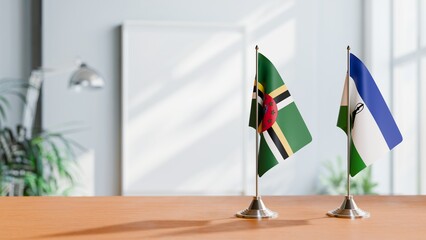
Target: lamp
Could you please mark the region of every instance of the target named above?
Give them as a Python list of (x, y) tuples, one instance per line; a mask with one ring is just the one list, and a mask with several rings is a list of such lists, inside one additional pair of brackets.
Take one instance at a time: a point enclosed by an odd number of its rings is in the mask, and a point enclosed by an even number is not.
[(39, 68), (32, 71), (29, 80), (31, 87), (27, 90), (27, 94), (26, 96), (27, 102), (24, 108), (23, 116), (23, 120), (22, 124), (26, 129), (27, 136), (31, 136), (35, 117), (37, 108), (37, 103), (39, 99), (39, 95), (41, 87), (43, 81), (47, 75), (55, 75), (68, 71), (73, 70), (71, 76), (69, 80), (69, 88), (76, 90), (85, 89), (100, 89), (104, 87), (104, 79), (99, 75), (97, 71), (90, 67), (85, 63), (78, 61), (77, 69), (71, 68), (61, 69)]
[(104, 85), (104, 81), (102, 77), (93, 69), (88, 66), (84, 63), (81, 63), (77, 70), (75, 70), (70, 79), (69, 83), (69, 87), (73, 89), (79, 90), (80, 88), (99, 89), (103, 87)]

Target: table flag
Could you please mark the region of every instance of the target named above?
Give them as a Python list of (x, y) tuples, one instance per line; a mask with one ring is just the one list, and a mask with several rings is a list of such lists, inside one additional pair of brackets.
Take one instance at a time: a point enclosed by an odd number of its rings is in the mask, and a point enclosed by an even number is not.
[(350, 73), (351, 81), (347, 74), (337, 123), (338, 127), (347, 133), (347, 114), (348, 108), (347, 87), (349, 82), (350, 95), (351, 131), (352, 141), (351, 139), (350, 174), (352, 177), (388, 152), (402, 141), (402, 136), (394, 120), (390, 111), (370, 73), (361, 60), (351, 53), (350, 56)]
[[(261, 176), (278, 163), (279, 160), (284, 160), (306, 145), (311, 142), (312, 138), (308, 129), (291, 95), (275, 67), (265, 56), (259, 53), (258, 56), (258, 96), (257, 100), (259, 112), (258, 113), (259, 122), (258, 131), (261, 136), (259, 149), (258, 172), (259, 176)], [(256, 81), (254, 85), (249, 125), (256, 129)]]

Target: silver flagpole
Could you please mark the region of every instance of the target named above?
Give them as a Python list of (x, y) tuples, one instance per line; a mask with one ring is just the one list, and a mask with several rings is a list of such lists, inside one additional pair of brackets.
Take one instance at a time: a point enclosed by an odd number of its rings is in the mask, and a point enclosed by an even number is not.
[(347, 81), (345, 84), (347, 85), (346, 89), (347, 105), (347, 193), (343, 202), (340, 208), (327, 212), (327, 215), (332, 217), (349, 218), (353, 219), (358, 218), (369, 218), (370, 214), (357, 207), (355, 201), (350, 193), (350, 181), (351, 147), (352, 143), (351, 132), (352, 125), (351, 121), (352, 117), (351, 117), (350, 94), (350, 46), (347, 46), (347, 75), (345, 81)]
[(255, 218), (259, 219), (264, 218), (274, 218), (278, 216), (278, 214), (268, 209), (263, 202), (259, 194), (258, 184), (259, 180), (258, 170), (259, 166), (258, 162), (259, 158), (258, 159), (259, 153), (259, 134), (258, 130), (259, 126), (258, 111), (259, 110), (258, 103), (258, 84), (259, 86), (258, 77), (258, 50), (259, 48), (257, 44), (255, 48), (256, 52), (256, 70), (255, 81), (256, 93), (255, 97), (256, 111), (256, 145), (255, 143), (256, 149), (256, 174), (255, 172), (256, 180), (255, 179), (256, 190), (255, 195), (250, 205), (247, 209), (237, 212), (236, 216), (242, 218)]
[(258, 169), (259, 164), (258, 163), (259, 157), (258, 159), (259, 151), (259, 131), (258, 133), (259, 127), (258, 110), (259, 107), (257, 103), (258, 95), (258, 83), (259, 85), (258, 78), (258, 50), (259, 48), (257, 44), (255, 48), (256, 52), (256, 72), (255, 76), (256, 86), (256, 141), (255, 145), (256, 149), (256, 174), (255, 172), (256, 180), (256, 198), (259, 198), (258, 183), (259, 180)]
[(347, 87), (346, 91), (347, 97), (347, 144), (347, 195), (345, 196), (349, 197), (350, 195), (350, 166), (351, 146), (351, 113), (350, 108), (351, 110), (350, 103), (350, 90), (349, 92), (350, 86), (349, 82), (350, 74), (350, 46), (347, 46)]

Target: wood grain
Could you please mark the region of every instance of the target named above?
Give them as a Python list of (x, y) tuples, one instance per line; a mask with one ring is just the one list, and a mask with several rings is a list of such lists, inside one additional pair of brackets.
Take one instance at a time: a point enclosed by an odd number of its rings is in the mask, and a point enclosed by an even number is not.
[(331, 218), (324, 216), (326, 212), (339, 206), (344, 197), (338, 196), (296, 196), (280, 197), (263, 197), (265, 204), (271, 209), (279, 213), (279, 217), (271, 220), (251, 220), (235, 218), (234, 214), (238, 211), (246, 208), (251, 201), (251, 197), (74, 197), (0, 197), (0, 239), (155, 239), (159, 238), (174, 239), (355, 239), (426, 239), (426, 196), (355, 196), (357, 203), (362, 209), (371, 212), (371, 218), (367, 219), (354, 220)]

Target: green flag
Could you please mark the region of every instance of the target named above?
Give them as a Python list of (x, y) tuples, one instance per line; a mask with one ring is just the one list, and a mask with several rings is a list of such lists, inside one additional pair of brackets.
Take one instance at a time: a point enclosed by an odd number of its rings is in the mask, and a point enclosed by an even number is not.
[[(258, 174), (261, 176), (278, 163), (278, 160), (284, 160), (306, 145), (311, 142), (312, 138), (294, 101), (287, 88), (273, 64), (262, 54), (258, 53), (258, 96), (257, 101), (259, 105), (258, 122), (258, 131), (261, 137), (260, 141), (258, 163)], [(252, 100), (249, 126), (256, 128), (256, 81), (255, 83)]]
[(369, 71), (362, 61), (353, 54), (350, 54), (350, 73), (346, 75), (345, 83), (338, 119), (337, 126), (347, 133), (348, 128), (347, 124), (348, 116), (348, 106), (350, 106), (350, 127), (351, 131), (350, 168), (350, 174), (352, 177), (377, 160), (386, 154), (396, 146), (402, 142), (403, 138), (395, 121), (381, 93)]

